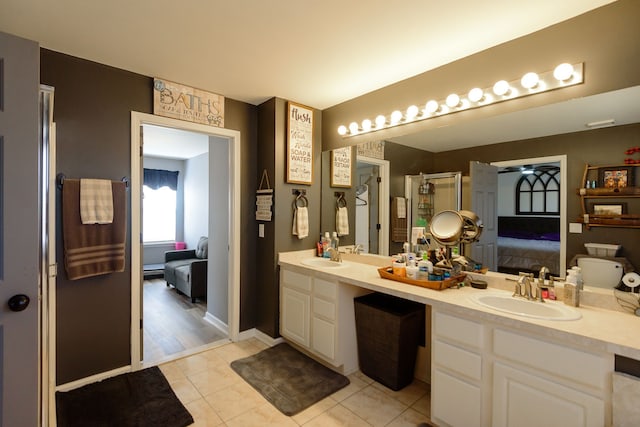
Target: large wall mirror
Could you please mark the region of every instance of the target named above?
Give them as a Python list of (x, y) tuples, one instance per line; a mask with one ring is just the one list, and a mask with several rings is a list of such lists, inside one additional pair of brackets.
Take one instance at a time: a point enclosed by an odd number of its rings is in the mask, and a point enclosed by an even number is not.
[[(640, 97), (640, 86), (629, 88), (473, 121), (463, 121), (458, 125), (440, 127), (413, 134), (409, 123), (406, 134), (383, 141), (383, 160), (388, 164), (388, 202), (395, 197), (407, 197), (405, 186), (406, 176), (462, 171), (462, 209), (472, 209), (469, 170), (469, 162), (476, 161), (495, 165), (498, 176), (498, 208), (493, 219), (481, 218), (485, 224), (490, 223), (503, 228), (510, 239), (535, 235), (547, 237), (550, 249), (544, 249), (546, 266), (558, 275), (564, 276), (564, 270), (573, 256), (583, 250), (582, 243), (587, 236), (575, 239), (573, 245), (567, 245), (569, 222), (574, 222), (578, 212), (578, 197), (572, 197), (578, 187), (585, 162), (598, 163), (613, 158), (604, 140), (602, 145), (581, 151), (581, 142), (591, 138), (584, 132), (607, 132), (597, 126), (589, 127), (585, 125), (608, 118), (614, 118), (613, 127), (640, 123), (640, 111), (635, 105)], [(357, 155), (353, 155), (355, 176), (351, 188), (346, 191), (354, 211), (350, 216), (350, 223), (355, 225), (358, 199), (366, 188), (368, 197), (379, 188), (374, 165), (358, 164)], [(326, 209), (327, 202), (335, 200), (334, 190), (323, 179), (321, 230), (333, 230), (335, 213)], [(380, 240), (367, 248), (371, 252), (392, 254), (401, 251), (402, 245), (390, 239), (384, 248), (380, 248)], [(509, 264), (504, 259), (496, 262), (495, 268), (507, 272), (521, 270), (526, 266)], [(344, 238), (340, 243), (346, 245), (360, 243), (355, 234)], [(384, 221), (386, 235), (392, 237), (391, 218)], [(328, 172), (328, 151), (323, 156), (323, 174)], [(622, 243), (631, 250), (638, 244), (630, 240)], [(528, 270), (540, 269), (537, 264), (530, 262)], [(374, 225), (383, 220), (378, 215), (373, 221)], [(372, 142), (378, 142), (372, 132)], [(521, 178), (531, 173), (532, 178)], [(391, 206), (384, 206), (387, 213)]]

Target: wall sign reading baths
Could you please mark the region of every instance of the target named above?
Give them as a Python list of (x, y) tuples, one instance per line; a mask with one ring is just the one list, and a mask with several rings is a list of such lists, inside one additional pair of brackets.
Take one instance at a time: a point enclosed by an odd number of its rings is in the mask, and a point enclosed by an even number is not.
[(220, 95), (193, 88), (165, 80), (154, 78), (154, 114), (167, 117), (219, 127), (224, 127), (224, 97)]

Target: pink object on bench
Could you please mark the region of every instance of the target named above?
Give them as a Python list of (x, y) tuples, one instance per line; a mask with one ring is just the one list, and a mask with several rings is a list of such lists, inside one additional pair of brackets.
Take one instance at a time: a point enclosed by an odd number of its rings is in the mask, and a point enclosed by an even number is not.
[(175, 249), (177, 250), (181, 250), (186, 249), (186, 243), (184, 242), (175, 242)]

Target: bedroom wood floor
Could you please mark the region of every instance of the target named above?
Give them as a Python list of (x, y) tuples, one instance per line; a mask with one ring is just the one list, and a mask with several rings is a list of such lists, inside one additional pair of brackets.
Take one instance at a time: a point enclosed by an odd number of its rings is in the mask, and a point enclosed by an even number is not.
[(199, 299), (194, 305), (190, 299), (183, 295), (178, 294), (175, 288), (166, 286), (166, 282), (162, 279), (144, 280), (143, 335), (144, 354), (143, 359), (145, 364), (154, 364), (186, 350), (215, 342), (227, 338), (225, 334), (203, 319), (206, 311), (206, 302)]

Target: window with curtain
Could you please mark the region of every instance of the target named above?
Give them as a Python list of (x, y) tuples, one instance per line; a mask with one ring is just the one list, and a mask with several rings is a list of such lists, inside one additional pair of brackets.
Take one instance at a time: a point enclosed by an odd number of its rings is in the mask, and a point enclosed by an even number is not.
[(169, 241), (175, 241), (176, 237), (176, 224), (178, 171), (171, 171), (145, 168), (143, 182), (143, 243)]

